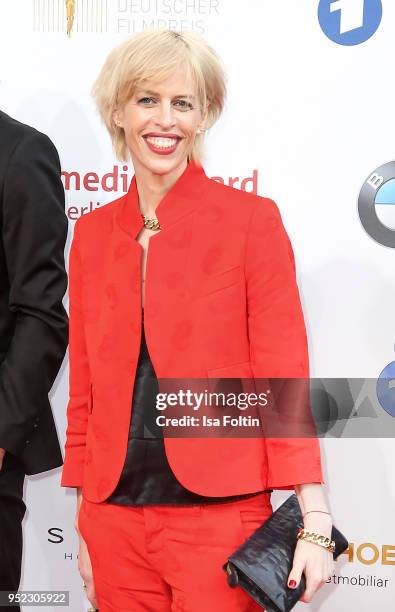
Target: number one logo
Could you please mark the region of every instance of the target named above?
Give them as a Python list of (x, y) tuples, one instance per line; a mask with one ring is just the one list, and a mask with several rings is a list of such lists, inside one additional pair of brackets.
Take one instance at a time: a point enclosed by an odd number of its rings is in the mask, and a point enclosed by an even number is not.
[(341, 11), (340, 18), (340, 32), (341, 34), (363, 27), (364, 21), (364, 0), (336, 0), (331, 2), (330, 9), (331, 13), (338, 11)]

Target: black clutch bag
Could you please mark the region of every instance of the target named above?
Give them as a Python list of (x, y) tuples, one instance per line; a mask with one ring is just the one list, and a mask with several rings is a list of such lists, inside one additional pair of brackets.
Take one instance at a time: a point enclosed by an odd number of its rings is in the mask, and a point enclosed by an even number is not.
[[(295, 588), (289, 588), (287, 584), (289, 574), (292, 568), (294, 552), (296, 547), (298, 529), (304, 525), (297, 496), (293, 494), (231, 555), (222, 568), (227, 572), (228, 585), (232, 587), (240, 586), (260, 605), (268, 612), (289, 612), (296, 604), (306, 589), (306, 581), (303, 573), (299, 585)], [(335, 551), (333, 555), (335, 559), (348, 548), (348, 541), (333, 525), (331, 539), (335, 541)]]

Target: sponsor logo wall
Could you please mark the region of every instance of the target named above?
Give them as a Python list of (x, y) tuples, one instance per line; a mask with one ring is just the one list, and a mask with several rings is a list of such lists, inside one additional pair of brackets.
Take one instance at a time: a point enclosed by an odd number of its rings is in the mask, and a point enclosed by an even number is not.
[[(61, 158), (70, 228), (67, 255), (76, 218), (106, 204), (126, 191), (134, 169), (116, 160), (90, 97), (90, 87), (109, 49), (129, 35), (149, 27), (191, 28), (203, 34), (223, 58), (228, 74), (229, 89), (227, 105), (220, 121), (207, 136), (205, 173), (237, 188), (272, 197), (277, 202), (294, 247), (300, 288), (309, 336), (312, 377), (366, 377), (377, 381), (377, 398), (386, 417), (395, 417), (394, 399), (395, 287), (395, 189), (395, 160), (394, 89), (391, 78), (395, 39), (395, 4), (390, 0), (343, 0), (307, 2), (288, 0), (146, 0), (3, 0), (0, 5), (0, 107), (11, 115), (42, 130), (54, 140)], [(327, 488), (335, 522), (347, 536), (351, 545), (336, 563), (335, 573), (310, 605), (299, 604), (298, 609), (329, 612), (392, 610), (395, 597), (395, 481), (393, 475), (395, 446), (393, 438), (333, 439), (329, 436), (321, 441)], [(88, 608), (77, 569), (77, 540), (73, 526), (75, 506), (74, 491), (59, 489), (60, 471), (26, 479), (27, 516), (24, 524), (25, 544), (22, 590), (69, 590), (71, 612)], [(68, 363), (67, 356), (50, 395), (60, 437), (64, 443), (65, 413), (68, 395)], [(286, 494), (274, 493), (274, 503), (280, 503)]]

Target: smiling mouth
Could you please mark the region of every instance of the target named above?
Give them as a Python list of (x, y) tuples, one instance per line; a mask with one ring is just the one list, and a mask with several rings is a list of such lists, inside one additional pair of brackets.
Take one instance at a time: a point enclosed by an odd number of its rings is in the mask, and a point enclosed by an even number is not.
[(153, 136), (147, 135), (143, 137), (147, 146), (154, 154), (161, 156), (172, 155), (177, 149), (179, 142), (183, 139), (180, 137), (175, 137)]
[(142, 137), (151, 145), (157, 149), (161, 149), (165, 150), (174, 148), (182, 138), (165, 137), (147, 136)]

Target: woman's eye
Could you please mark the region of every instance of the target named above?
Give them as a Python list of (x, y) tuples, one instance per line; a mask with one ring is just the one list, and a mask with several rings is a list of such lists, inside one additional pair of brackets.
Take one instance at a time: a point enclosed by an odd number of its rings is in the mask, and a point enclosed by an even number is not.
[(183, 110), (189, 110), (193, 109), (193, 105), (185, 100), (177, 100), (176, 103), (177, 105), (177, 102), (181, 104), (180, 105), (179, 108)]
[[(145, 103), (147, 100), (149, 104), (150, 103), (154, 102), (154, 99), (149, 97), (144, 97), (139, 100), (139, 103)], [(145, 105), (147, 105), (146, 103)]]

